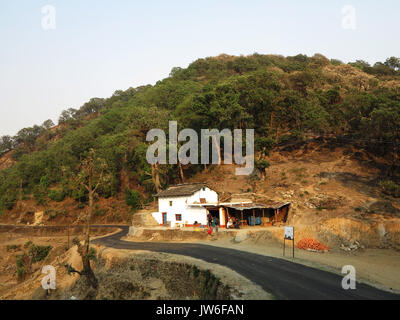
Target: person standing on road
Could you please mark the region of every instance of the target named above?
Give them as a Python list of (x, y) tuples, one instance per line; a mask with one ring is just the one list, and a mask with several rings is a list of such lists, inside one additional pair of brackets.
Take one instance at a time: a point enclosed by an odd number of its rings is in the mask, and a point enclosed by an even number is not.
[(212, 216), (210, 212), (207, 216), (208, 222), (208, 227), (211, 227), (212, 223)]
[(216, 217), (214, 221), (215, 221), (215, 227), (216, 235), (218, 235), (218, 231), (220, 222), (218, 217)]
[(233, 225), (232, 217), (229, 216), (228, 222), (227, 225), (227, 229), (230, 229)]

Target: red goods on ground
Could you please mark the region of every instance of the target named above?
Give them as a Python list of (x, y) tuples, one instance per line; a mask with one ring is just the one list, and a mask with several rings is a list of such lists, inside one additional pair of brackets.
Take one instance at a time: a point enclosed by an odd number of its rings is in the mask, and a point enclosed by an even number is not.
[(320, 243), (317, 240), (309, 238), (308, 239), (304, 239), (300, 240), (297, 244), (297, 248), (305, 250), (326, 251), (329, 251), (329, 248), (324, 245)]

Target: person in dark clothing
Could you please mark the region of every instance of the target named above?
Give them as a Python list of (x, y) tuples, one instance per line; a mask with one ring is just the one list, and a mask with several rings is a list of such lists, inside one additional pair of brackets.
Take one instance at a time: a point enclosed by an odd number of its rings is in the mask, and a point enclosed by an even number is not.
[(217, 235), (218, 233), (218, 231), (220, 222), (218, 217), (215, 217), (214, 221), (215, 223), (215, 229)]
[(241, 223), (241, 221), (237, 219), (235, 223), (235, 229), (240, 229)]
[(208, 222), (208, 227), (211, 227), (212, 225), (212, 219), (213, 219), (211, 214), (210, 212), (207, 216)]

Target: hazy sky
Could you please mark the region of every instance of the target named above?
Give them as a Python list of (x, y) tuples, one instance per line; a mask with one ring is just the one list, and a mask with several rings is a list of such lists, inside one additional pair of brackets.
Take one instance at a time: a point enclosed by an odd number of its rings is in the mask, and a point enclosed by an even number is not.
[[(224, 53), (237, 55), (254, 53), (292, 55), (321, 53), (330, 58), (336, 58), (346, 62), (361, 59), (371, 62), (383, 61), (390, 56), (400, 56), (399, 32), (400, 28), (400, 1), (395, 0), (301, 1), (251, 1), (218, 0), (208, 1), (180, 1), (68, 0), (56, 1), (16, 0), (0, 0), (0, 135), (14, 135), (21, 128), (38, 124), (49, 118), (56, 122), (61, 111), (70, 107), (78, 108), (92, 97), (109, 97), (116, 90), (153, 83), (166, 77), (174, 66), (185, 67), (197, 58), (217, 55)], [(41, 11), (46, 4), (55, 7), (55, 29), (45, 30), (42, 25), (42, 19), (52, 17)], [(356, 30), (343, 28), (343, 18), (348, 26), (352, 24), (351, 11), (341, 12), (346, 4), (355, 7)], [(51, 19), (45, 19), (45, 26), (51, 26)]]

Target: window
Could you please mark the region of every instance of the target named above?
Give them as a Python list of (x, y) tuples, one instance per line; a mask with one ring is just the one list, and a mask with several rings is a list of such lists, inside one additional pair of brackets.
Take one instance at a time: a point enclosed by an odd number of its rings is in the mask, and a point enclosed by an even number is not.
[(182, 214), (176, 214), (176, 221), (182, 221)]
[(171, 206), (172, 208), (173, 202), (174, 201), (169, 201), (169, 206)]
[(206, 191), (206, 188), (204, 187), (201, 189), (204, 191)]

